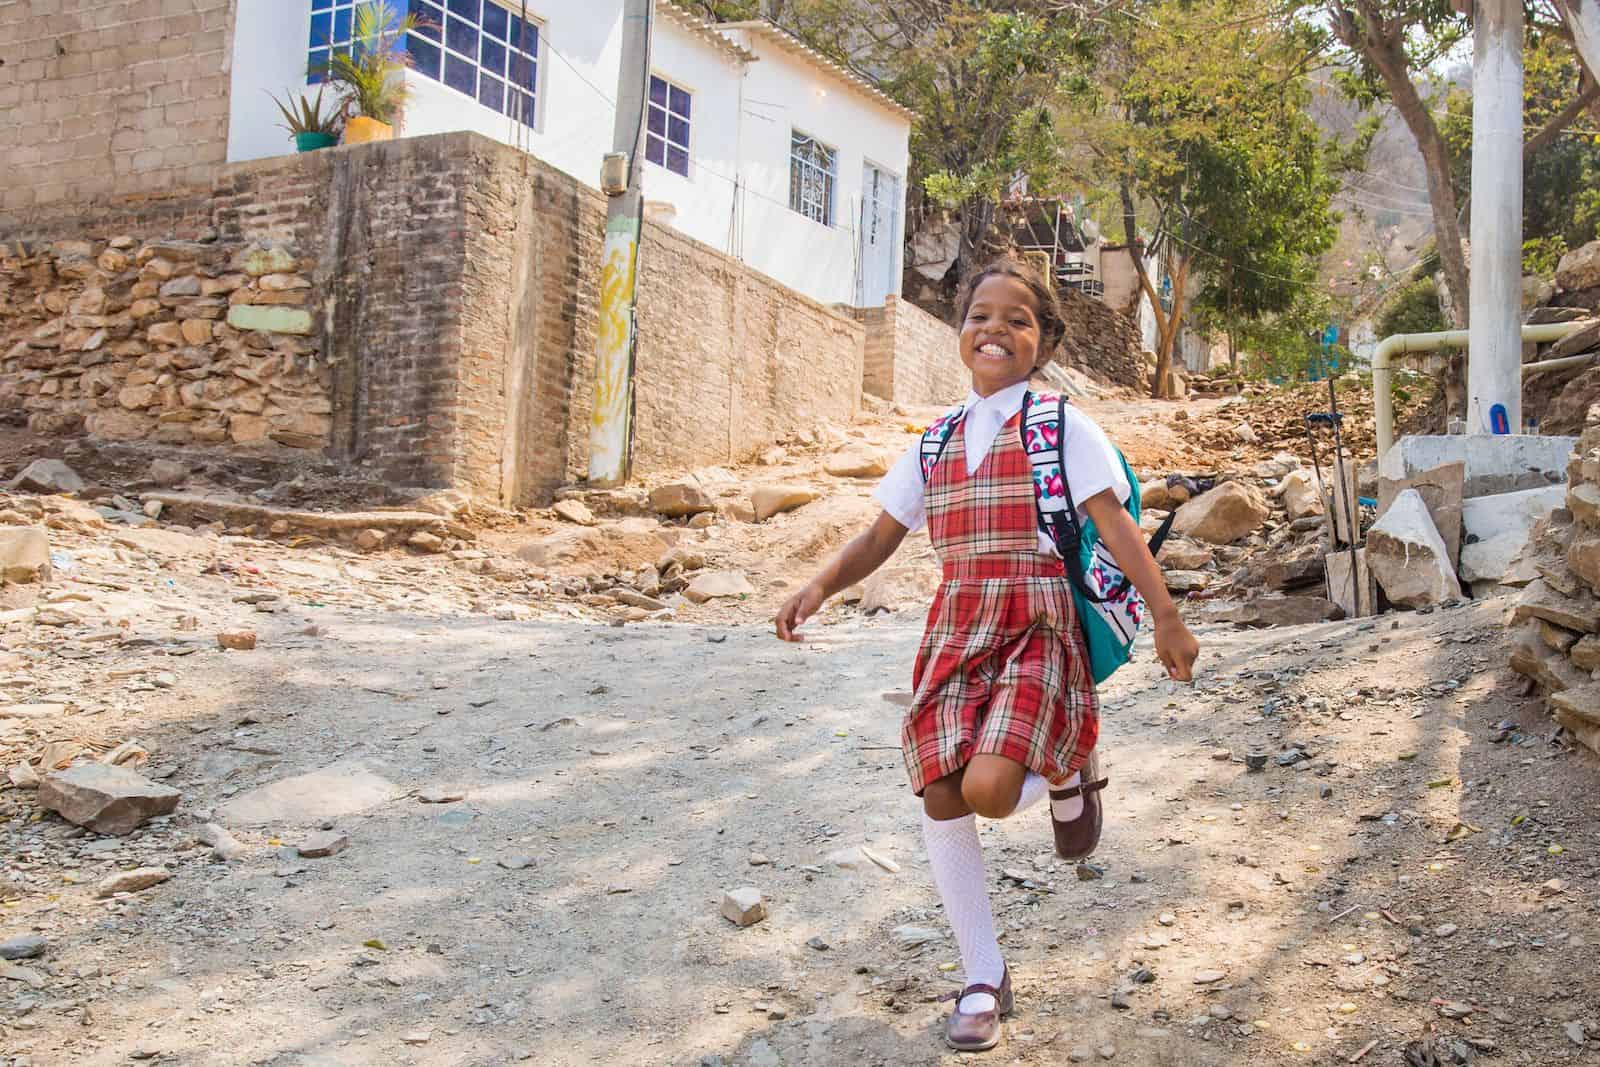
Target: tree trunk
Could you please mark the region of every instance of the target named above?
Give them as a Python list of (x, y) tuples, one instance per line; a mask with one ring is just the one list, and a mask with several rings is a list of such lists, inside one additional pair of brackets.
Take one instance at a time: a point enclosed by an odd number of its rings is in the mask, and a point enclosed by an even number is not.
[(1157, 371), (1152, 388), (1152, 396), (1160, 399), (1164, 386), (1161, 364), (1162, 339), (1166, 336), (1167, 319), (1163, 312), (1158, 295), (1146, 271), (1137, 238), (1135, 209), (1129, 182), (1125, 177), (1120, 183), (1119, 191), (1122, 204), (1125, 241), (1144, 297), (1150, 302), (1157, 325)]
[(1373, 0), (1353, 0), (1363, 22), (1359, 26), (1341, 2), (1334, 5), (1334, 32), (1346, 46), (1361, 53), (1380, 74), (1395, 106), (1411, 132), (1424, 162), (1436, 243), (1447, 288), (1451, 292), (1454, 326), (1464, 328), (1468, 325), (1469, 277), (1463, 248), (1455, 193), (1450, 180), (1450, 152), (1408, 71), (1403, 47), (1404, 24), (1385, 20)]
[(1169, 384), (1173, 360), (1173, 354), (1183, 318), (1184, 298), (1188, 269), (1193, 257), (1181, 257), (1176, 260), (1176, 269), (1171, 275), (1173, 282), (1173, 307), (1159, 336), (1155, 377), (1152, 389), (1152, 397), (1158, 399), (1166, 398), (1170, 395)]

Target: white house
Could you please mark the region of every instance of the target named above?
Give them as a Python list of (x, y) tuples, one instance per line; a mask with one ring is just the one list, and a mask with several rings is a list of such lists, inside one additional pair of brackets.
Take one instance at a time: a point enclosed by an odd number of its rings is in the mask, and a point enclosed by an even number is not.
[[(648, 214), (822, 302), (868, 307), (900, 294), (905, 180), (913, 115), (867, 81), (833, 63), (768, 22), (711, 25), (664, 0), (656, 0), (643, 180)], [(602, 156), (610, 151), (622, 34), (622, 0), (408, 0), (426, 26), (407, 41), (415, 66), (407, 75), (415, 94), (402, 123), (402, 136), (469, 130), (521, 147), (591, 186), (597, 185)], [(307, 91), (307, 64), (350, 41), (353, 12), (363, 0), (240, 0), (235, 34), (228, 158), (237, 161), (284, 154), (287, 141), (270, 94)]]

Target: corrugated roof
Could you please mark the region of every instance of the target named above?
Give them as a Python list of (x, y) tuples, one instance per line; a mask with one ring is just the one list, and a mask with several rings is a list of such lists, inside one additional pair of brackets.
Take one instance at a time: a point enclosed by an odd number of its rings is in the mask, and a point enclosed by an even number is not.
[(830, 73), (861, 93), (888, 109), (914, 122), (919, 116), (915, 111), (901, 104), (882, 90), (872, 81), (837, 63), (775, 24), (765, 20), (744, 21), (718, 24), (717, 30), (742, 30), (762, 34), (789, 52)]
[(742, 62), (756, 62), (759, 57), (718, 31), (716, 25), (679, 6), (671, 0), (663, 0), (656, 7), (657, 12), (709, 43), (728, 56)]

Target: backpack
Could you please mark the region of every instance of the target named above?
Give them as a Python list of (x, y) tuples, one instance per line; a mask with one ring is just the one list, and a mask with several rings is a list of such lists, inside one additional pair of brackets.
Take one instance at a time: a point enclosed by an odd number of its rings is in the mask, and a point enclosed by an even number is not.
[[(1145, 602), (1099, 537), (1092, 520), (1080, 519), (1064, 469), (1064, 442), (1065, 400), (1058, 395), (1025, 393), (1022, 406), (1021, 438), (1031, 463), (1039, 527), (1051, 539), (1063, 559), (1073, 593), (1078, 622), (1083, 635), (1095, 684), (1101, 683), (1132, 657), (1132, 646), (1145, 614)], [(936, 420), (923, 434), (920, 453), (922, 476), (925, 484), (966, 411), (959, 406)], [(1140, 485), (1124, 455), (1113, 446), (1131, 490), (1125, 508), (1137, 525), (1141, 518)], [(1169, 515), (1148, 543), (1153, 556), (1166, 539), (1175, 516)]]

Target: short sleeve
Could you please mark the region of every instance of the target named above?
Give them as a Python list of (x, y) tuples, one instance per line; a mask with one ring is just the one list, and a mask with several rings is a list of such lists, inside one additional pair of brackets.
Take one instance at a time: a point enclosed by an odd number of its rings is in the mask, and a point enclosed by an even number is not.
[(875, 498), (888, 514), (908, 530), (913, 532), (922, 528), (926, 523), (924, 487), (921, 471), (921, 439), (920, 436), (900, 458), (879, 483), (874, 493)]
[(1123, 505), (1129, 500), (1131, 489), (1119, 455), (1102, 429), (1089, 418), (1069, 404), (1065, 410), (1064, 431), (1065, 475), (1080, 518), (1086, 518), (1083, 503), (1106, 489), (1113, 489)]

